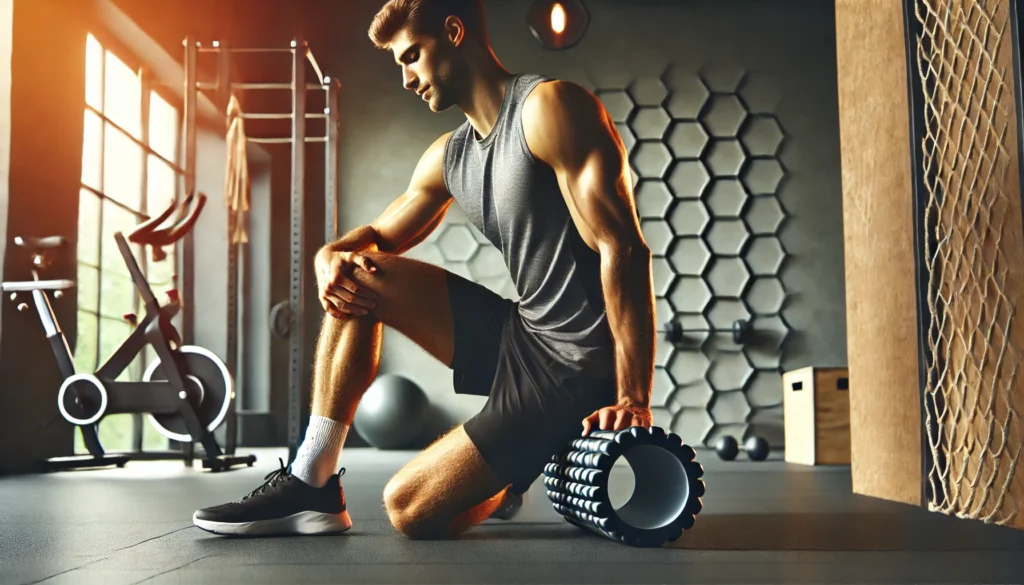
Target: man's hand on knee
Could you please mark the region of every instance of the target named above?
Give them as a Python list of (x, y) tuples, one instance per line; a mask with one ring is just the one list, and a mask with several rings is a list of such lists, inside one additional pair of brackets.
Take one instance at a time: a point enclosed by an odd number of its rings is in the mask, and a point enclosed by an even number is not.
[(315, 266), (320, 300), (325, 312), (339, 319), (349, 316), (361, 316), (366, 315), (375, 308), (375, 296), (372, 291), (359, 285), (354, 277), (354, 271), (361, 270), (371, 273), (376, 272), (376, 267), (366, 255), (352, 251), (336, 251), (325, 248), (318, 253), (315, 259)]

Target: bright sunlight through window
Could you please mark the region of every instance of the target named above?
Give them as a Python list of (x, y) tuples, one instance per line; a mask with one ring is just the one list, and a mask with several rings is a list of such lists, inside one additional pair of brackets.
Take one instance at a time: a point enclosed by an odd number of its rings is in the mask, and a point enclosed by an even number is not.
[[(157, 213), (176, 199), (178, 176), (173, 165), (178, 165), (179, 111), (156, 92), (144, 86), (141, 73), (102, 45), (91, 33), (86, 40), (86, 77), (78, 249), (78, 332), (75, 350), (76, 370), (90, 373), (106, 360), (132, 330), (123, 315), (144, 310), (113, 236), (116, 231), (128, 232), (147, 216)], [(131, 415), (111, 415), (100, 424), (100, 440), (112, 450), (133, 450), (133, 429), (137, 423)], [(141, 248), (132, 245), (136, 258), (158, 297), (172, 286), (176, 257), (170, 248), (166, 259), (154, 264)], [(140, 380), (145, 365), (154, 357), (149, 349), (122, 375), (122, 380)], [(166, 449), (166, 441), (147, 425), (143, 425), (143, 449)], [(76, 432), (76, 452), (87, 452)]]

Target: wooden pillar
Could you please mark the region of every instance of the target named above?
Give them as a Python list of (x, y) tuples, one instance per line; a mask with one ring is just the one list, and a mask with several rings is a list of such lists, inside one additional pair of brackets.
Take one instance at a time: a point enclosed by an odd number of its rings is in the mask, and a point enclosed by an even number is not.
[(890, 0), (836, 0), (837, 65), (842, 176), (848, 351), (850, 386), (851, 465), (853, 492), (918, 505), (922, 504), (922, 423), (918, 358), (918, 336), (910, 127), (903, 3)]
[(951, 3), (941, 0), (836, 0), (837, 53), (845, 238), (853, 491), (857, 493), (923, 506), (940, 513), (1024, 528), (1024, 465), (1024, 321), (1024, 229), (1021, 186), (1019, 25), (1014, 0), (967, 0)]

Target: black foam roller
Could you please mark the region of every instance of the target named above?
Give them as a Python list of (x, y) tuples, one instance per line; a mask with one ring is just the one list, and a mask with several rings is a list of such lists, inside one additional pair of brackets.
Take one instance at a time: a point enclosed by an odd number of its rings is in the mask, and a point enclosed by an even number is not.
[[(694, 525), (696, 515), (701, 511), (705, 486), (702, 478), (703, 468), (695, 459), (695, 452), (690, 446), (683, 444), (680, 437), (659, 427), (632, 427), (621, 431), (593, 431), (587, 436), (573, 440), (545, 466), (543, 479), (548, 497), (556, 511), (570, 523), (621, 543), (641, 547), (658, 547), (675, 540)], [(625, 457), (635, 473), (635, 490), (629, 501), (617, 510), (612, 507), (608, 492), (608, 480), (612, 467), (620, 457)]]

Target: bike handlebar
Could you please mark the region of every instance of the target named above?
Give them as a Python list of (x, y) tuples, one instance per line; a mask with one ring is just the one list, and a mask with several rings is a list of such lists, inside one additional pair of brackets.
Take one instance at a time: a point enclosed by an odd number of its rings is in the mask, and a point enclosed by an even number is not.
[[(127, 239), (134, 243), (151, 246), (155, 248), (169, 245), (178, 241), (192, 229), (206, 203), (206, 194), (191, 192), (178, 205), (172, 204), (159, 215), (140, 224), (128, 234)], [(175, 219), (169, 227), (158, 229), (156, 228), (177, 210)]]

